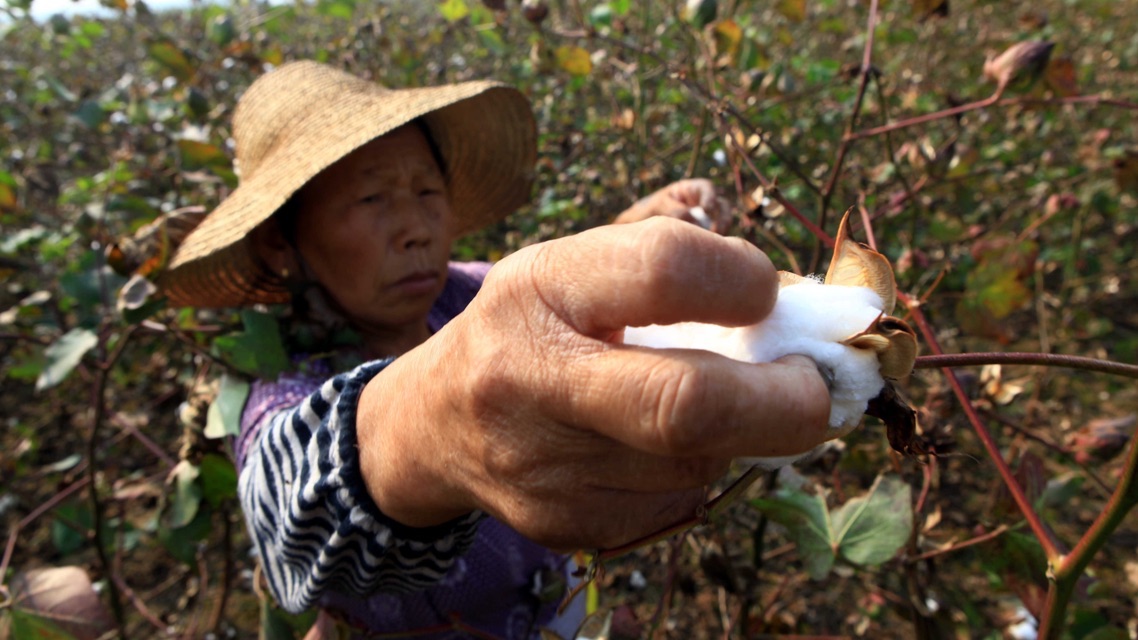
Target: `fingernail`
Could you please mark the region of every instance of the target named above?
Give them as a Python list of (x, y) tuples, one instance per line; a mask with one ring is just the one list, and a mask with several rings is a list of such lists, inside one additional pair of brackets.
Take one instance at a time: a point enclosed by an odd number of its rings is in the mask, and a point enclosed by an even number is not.
[(805, 367), (812, 364), (817, 370), (824, 382), (828, 391), (832, 393), (835, 381), (835, 374), (830, 368), (816, 361), (808, 356), (797, 354), (793, 354), (777, 358), (775, 362)]

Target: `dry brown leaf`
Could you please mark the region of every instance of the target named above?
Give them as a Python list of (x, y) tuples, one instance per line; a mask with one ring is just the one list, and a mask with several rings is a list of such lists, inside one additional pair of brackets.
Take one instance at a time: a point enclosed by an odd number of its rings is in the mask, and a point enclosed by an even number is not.
[(94, 590), (87, 574), (83, 569), (74, 566), (34, 569), (18, 575), (12, 580), (11, 589), (13, 596), (12, 607), (47, 620), (78, 640), (95, 640), (115, 628), (112, 618)]

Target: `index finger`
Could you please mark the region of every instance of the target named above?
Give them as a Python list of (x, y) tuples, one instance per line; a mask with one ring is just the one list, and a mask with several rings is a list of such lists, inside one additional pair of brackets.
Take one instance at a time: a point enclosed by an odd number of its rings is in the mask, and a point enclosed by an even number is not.
[(624, 327), (689, 321), (738, 326), (757, 323), (769, 314), (777, 297), (778, 275), (767, 256), (751, 244), (736, 238), (726, 238), (678, 220), (658, 217), (635, 223), (594, 229), (572, 237), (534, 247), (529, 260), (521, 259), (522, 251), (501, 262), (492, 270), (488, 282), (496, 275), (517, 278), (512, 269), (528, 269), (528, 281), (550, 312), (582, 335), (603, 339)]

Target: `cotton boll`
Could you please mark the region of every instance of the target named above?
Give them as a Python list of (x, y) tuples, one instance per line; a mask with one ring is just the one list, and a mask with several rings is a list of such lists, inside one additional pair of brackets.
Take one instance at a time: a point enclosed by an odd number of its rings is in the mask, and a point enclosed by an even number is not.
[[(872, 351), (844, 345), (842, 341), (869, 328), (882, 313), (883, 304), (879, 295), (869, 288), (821, 284), (812, 279), (781, 288), (773, 311), (761, 322), (751, 326), (732, 328), (696, 323), (683, 323), (664, 326), (630, 327), (625, 330), (624, 343), (657, 348), (703, 349), (745, 362), (769, 362), (790, 354), (808, 355), (832, 376), (830, 426), (830, 437), (838, 437), (858, 424), (868, 402), (880, 392), (884, 384), (877, 355)], [(790, 456), (751, 460), (769, 468), (781, 467), (803, 456)]]

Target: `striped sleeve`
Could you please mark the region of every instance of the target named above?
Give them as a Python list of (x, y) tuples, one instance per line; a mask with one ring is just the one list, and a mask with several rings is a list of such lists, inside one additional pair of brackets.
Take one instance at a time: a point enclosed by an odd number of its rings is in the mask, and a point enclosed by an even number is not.
[(356, 404), (365, 385), (391, 361), (385, 360), (364, 364), (350, 372), (329, 379), (297, 405), (266, 418), (249, 449), (239, 478), (239, 492), (248, 527), (271, 591), (283, 608), (294, 613), (310, 608), (328, 590), (364, 596), (380, 591), (405, 592), (420, 590), (438, 581), (472, 542), (481, 516), (478, 511), (443, 525), (427, 528), (409, 528), (383, 515), (369, 495), (360, 472), (355, 425)]

